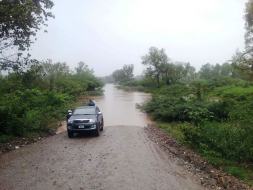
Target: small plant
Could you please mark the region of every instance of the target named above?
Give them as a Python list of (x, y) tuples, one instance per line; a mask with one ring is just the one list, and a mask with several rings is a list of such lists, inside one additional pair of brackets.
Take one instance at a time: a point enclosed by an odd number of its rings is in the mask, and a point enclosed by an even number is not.
[(1, 135), (0, 133), (0, 143), (4, 143), (10, 141), (11, 139), (12, 138), (8, 135)]
[(247, 180), (247, 177), (245, 171), (240, 170), (236, 167), (231, 167), (233, 168), (227, 168), (226, 171), (232, 175), (240, 178), (243, 180)]

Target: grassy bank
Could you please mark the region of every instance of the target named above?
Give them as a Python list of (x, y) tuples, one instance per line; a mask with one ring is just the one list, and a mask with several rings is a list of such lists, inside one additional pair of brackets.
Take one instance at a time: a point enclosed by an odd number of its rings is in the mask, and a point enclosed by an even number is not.
[[(239, 162), (229, 158), (225, 158), (220, 155), (221, 154), (217, 155), (217, 152), (213, 150), (207, 149), (202, 147), (196, 146), (197, 145), (190, 140), (188, 140), (183, 131), (182, 128), (184, 128), (186, 124), (184, 123), (176, 122), (168, 123), (162, 122), (158, 122), (158, 126), (171, 135), (177, 139), (179, 143), (187, 145), (190, 148), (194, 149), (197, 153), (203, 157), (211, 163), (216, 167), (224, 170), (228, 173), (241, 179), (248, 183), (249, 185), (253, 185), (253, 166), (252, 162)], [(187, 123), (187, 125), (192, 125), (188, 123)], [(193, 125), (190, 127), (194, 127)]]

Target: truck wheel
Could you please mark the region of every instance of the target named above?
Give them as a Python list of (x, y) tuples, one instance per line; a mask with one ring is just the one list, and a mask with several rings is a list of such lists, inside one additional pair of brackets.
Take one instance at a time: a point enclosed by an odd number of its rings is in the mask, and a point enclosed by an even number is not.
[(69, 138), (73, 138), (74, 133), (70, 131), (68, 131), (68, 136)]
[(96, 128), (95, 135), (95, 136), (99, 136), (100, 134), (100, 123), (98, 123)]
[(101, 127), (100, 131), (103, 131), (104, 124), (104, 120), (103, 118)]

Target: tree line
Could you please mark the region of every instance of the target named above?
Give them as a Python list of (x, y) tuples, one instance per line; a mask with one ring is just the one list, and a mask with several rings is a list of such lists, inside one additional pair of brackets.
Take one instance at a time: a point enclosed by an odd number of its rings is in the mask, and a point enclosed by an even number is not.
[(124, 65), (123, 68), (115, 71), (109, 76), (103, 78), (105, 82), (112, 82), (117, 83), (121, 85), (135, 84), (142, 79), (147, 81), (148, 80), (153, 81), (152, 84), (159, 86), (168, 85), (166, 86), (174, 85), (178, 83), (188, 83), (193, 80), (198, 79), (204, 79), (208, 80), (214, 77), (223, 76), (223, 77), (242, 78), (246, 79), (250, 77), (250, 74), (244, 76), (241, 72), (242, 68), (234, 66), (234, 62), (226, 62), (222, 64), (217, 63), (214, 65), (207, 63), (203, 65), (197, 73), (195, 67), (191, 66), (190, 63), (185, 62), (173, 61), (169, 58), (165, 52), (165, 49), (159, 49), (155, 47), (151, 47), (146, 55), (142, 56), (142, 64), (146, 66), (146, 68), (143, 72), (141, 76), (135, 77), (133, 73), (134, 69), (134, 64)]

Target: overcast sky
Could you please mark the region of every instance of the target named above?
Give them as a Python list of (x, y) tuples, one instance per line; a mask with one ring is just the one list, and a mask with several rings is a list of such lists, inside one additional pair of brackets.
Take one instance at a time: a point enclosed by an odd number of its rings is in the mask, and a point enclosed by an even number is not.
[(150, 47), (154, 46), (160, 49), (164, 48), (168, 57), (175, 61), (179, 61), (188, 62), (198, 70), (200, 69), (203, 64), (209, 63), (214, 64), (219, 63), (221, 64), (231, 59), (237, 48), (243, 51), (244, 45), (244, 22), (243, 17), (245, 4), (246, 0), (105, 0), (53, 0), (55, 5), (52, 11), (56, 19), (50, 19), (47, 26), (48, 33), (42, 31), (37, 34), (38, 39), (32, 47), (31, 53), (33, 57), (42, 60), (51, 59), (55, 62), (67, 62), (71, 69), (74, 69), (79, 61), (84, 61), (89, 67), (94, 69), (96, 76), (105, 76), (111, 74), (114, 70), (122, 68), (124, 64), (134, 64), (134, 75), (141, 74), (145, 67), (141, 64), (141, 56), (147, 54)]

